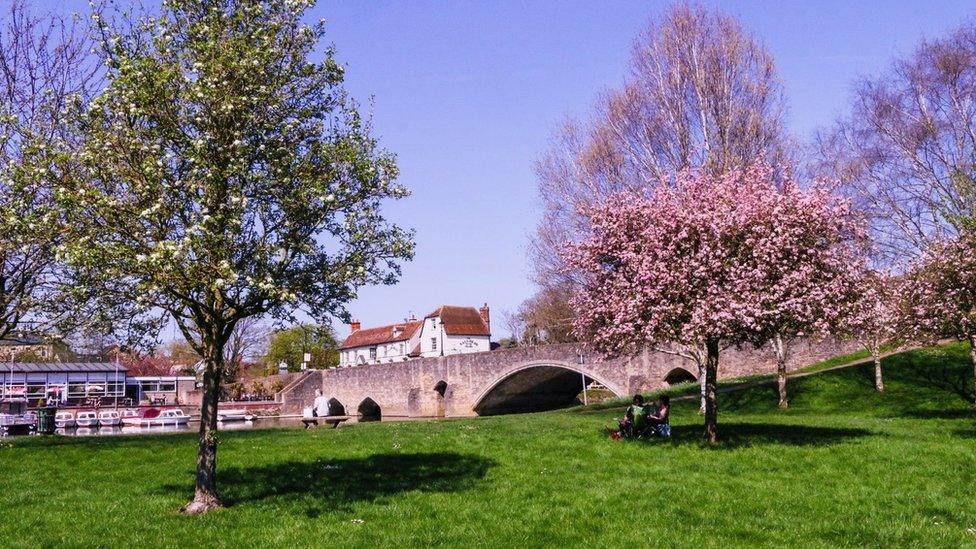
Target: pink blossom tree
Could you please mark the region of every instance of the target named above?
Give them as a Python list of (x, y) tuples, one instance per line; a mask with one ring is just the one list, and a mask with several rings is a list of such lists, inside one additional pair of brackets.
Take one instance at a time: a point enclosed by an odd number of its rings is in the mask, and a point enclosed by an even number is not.
[(867, 270), (858, 285), (860, 295), (849, 313), (843, 317), (841, 327), (842, 333), (854, 339), (868, 351), (874, 362), (875, 389), (879, 392), (884, 392), (884, 385), (881, 361), (881, 348), (885, 345), (894, 343), (900, 340), (904, 332), (905, 323), (902, 313), (902, 280), (882, 271)]
[(976, 234), (968, 230), (961, 233), (958, 237), (935, 243), (929, 246), (913, 266), (907, 277), (904, 302), (911, 307), (911, 335), (915, 338), (932, 341), (947, 336), (969, 341), (971, 346), (970, 355), (973, 368), (976, 375)]
[(857, 262), (854, 243), (863, 233), (851, 217), (847, 203), (818, 186), (805, 191), (792, 181), (776, 186), (771, 168), (761, 161), (744, 170), (733, 170), (719, 178), (685, 170), (672, 185), (662, 182), (645, 195), (625, 192), (585, 211), (593, 231), (575, 244), (568, 244), (564, 252), (569, 265), (582, 273), (584, 285), (574, 302), (579, 312), (577, 334), (592, 341), (597, 349), (608, 355), (637, 352), (647, 347), (676, 354), (702, 365), (705, 390), (705, 439), (713, 442), (717, 437), (716, 383), (720, 349), (731, 345), (760, 344), (779, 333), (797, 334), (801, 327), (817, 328), (827, 323), (817, 316), (835, 304), (834, 291), (849, 291), (851, 264)]
[(825, 186), (817, 185), (803, 191), (791, 177), (775, 191), (767, 182), (764, 189), (761, 182), (768, 181), (768, 175), (753, 188), (758, 194), (742, 197), (751, 203), (738, 205), (748, 209), (750, 218), (740, 230), (746, 235), (745, 246), (740, 256), (741, 288), (749, 290), (750, 303), (740, 303), (740, 309), (749, 315), (753, 342), (759, 347), (771, 341), (776, 358), (779, 407), (788, 408), (787, 383), (787, 363), (792, 342), (799, 337), (822, 337), (834, 332), (859, 298), (859, 287), (865, 264), (867, 236), (863, 225), (852, 212), (848, 202), (831, 195)]

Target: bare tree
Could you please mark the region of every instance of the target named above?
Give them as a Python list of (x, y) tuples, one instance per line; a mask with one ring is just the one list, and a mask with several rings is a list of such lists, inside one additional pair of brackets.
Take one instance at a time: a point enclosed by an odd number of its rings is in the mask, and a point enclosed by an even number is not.
[(680, 4), (667, 10), (659, 20), (652, 21), (634, 42), (630, 75), (619, 89), (612, 90), (598, 101), (593, 115), (585, 121), (569, 121), (553, 138), (549, 152), (536, 164), (542, 215), (530, 249), (536, 282), (541, 286), (576, 282), (572, 271), (567, 271), (558, 253), (560, 246), (586, 232), (586, 220), (579, 209), (601, 201), (614, 192), (625, 190), (643, 192), (653, 182), (671, 180), (681, 169), (694, 168), (719, 175), (731, 168), (744, 166), (763, 155), (773, 165), (781, 165), (791, 149), (783, 131), (783, 94), (771, 54), (732, 17), (711, 9)]
[(502, 310), (501, 313), (502, 324), (510, 335), (510, 340), (516, 343), (525, 343), (523, 339), (525, 331), (525, 324), (517, 311), (515, 312), (508, 310)]
[(958, 234), (961, 229), (971, 225), (976, 208), (976, 41), (976, 26), (970, 22), (943, 38), (923, 42), (911, 55), (894, 61), (888, 70), (874, 78), (864, 78), (856, 83), (852, 108), (849, 114), (819, 136), (816, 172), (836, 178), (870, 218), (873, 234), (885, 261), (913, 258), (933, 240)]
[(236, 379), (242, 366), (246, 360), (263, 354), (267, 347), (270, 334), (270, 330), (260, 317), (249, 317), (238, 322), (232, 332), (224, 351), (225, 355), (225, 379)]
[(566, 343), (578, 341), (573, 332), (573, 320), (576, 316), (570, 304), (573, 288), (568, 284), (549, 284), (541, 287), (536, 294), (522, 303), (517, 310), (516, 316), (522, 328), (521, 333), (517, 335), (521, 343), (527, 345)]
[(71, 139), (64, 120), (70, 102), (77, 98), (84, 99), (98, 78), (98, 64), (89, 55), (90, 44), (86, 34), (75, 22), (55, 15), (37, 15), (24, 0), (13, 0), (0, 16), (0, 338), (25, 325), (39, 331), (68, 318), (67, 300), (80, 297), (63, 293), (55, 255), (63, 230), (62, 217), (53, 202), (53, 190), (48, 169), (56, 150)]

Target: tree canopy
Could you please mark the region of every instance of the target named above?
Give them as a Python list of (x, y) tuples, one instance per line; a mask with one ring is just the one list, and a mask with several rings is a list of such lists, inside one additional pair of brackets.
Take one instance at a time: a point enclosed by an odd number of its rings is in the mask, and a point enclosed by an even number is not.
[(827, 328), (836, 314), (831, 309), (842, 303), (859, 273), (858, 239), (863, 232), (851, 216), (848, 204), (819, 186), (804, 191), (794, 182), (776, 183), (771, 167), (759, 162), (744, 170), (733, 170), (719, 177), (689, 170), (680, 173), (675, 184), (662, 180), (649, 197), (632, 194), (617, 195), (587, 210), (593, 233), (584, 241), (568, 246), (565, 254), (570, 266), (584, 275), (583, 289), (573, 302), (579, 312), (576, 332), (606, 354), (637, 353), (649, 346), (687, 358), (698, 364), (705, 378), (706, 439), (716, 439), (715, 381), (721, 347), (748, 343), (760, 345), (786, 330)]
[(200, 512), (220, 504), (215, 485), (216, 407), (227, 342), (240, 320), (262, 315), (290, 321), (299, 309), (322, 321), (332, 315), (347, 317), (345, 305), (364, 284), (393, 284), (400, 274), (399, 262), (413, 256), (412, 234), (387, 221), (380, 212), (383, 203), (409, 194), (396, 180), (398, 173), (394, 156), (378, 147), (367, 122), (342, 87), (344, 71), (331, 48), (319, 55), (319, 46), (325, 35), (324, 22), (308, 25), (302, 19), (313, 2), (305, 0), (165, 0), (158, 14), (134, 20), (125, 14), (96, 15), (108, 84), (80, 113), (78, 127), (84, 139), (81, 149), (64, 152), (55, 192), (75, 231), (63, 254), (79, 272), (78, 284), (111, 301), (138, 303), (146, 313), (163, 312), (175, 321), (186, 340), (206, 362), (196, 494), (187, 512)]
[(306, 367), (313, 369), (322, 369), (335, 367), (339, 364), (338, 342), (334, 333), (330, 326), (322, 325), (301, 324), (274, 332), (271, 336), (265, 360), (269, 366), (275, 366), (284, 361), (288, 366), (289, 371), (298, 371), (304, 361), (303, 355), (307, 353), (311, 355)]

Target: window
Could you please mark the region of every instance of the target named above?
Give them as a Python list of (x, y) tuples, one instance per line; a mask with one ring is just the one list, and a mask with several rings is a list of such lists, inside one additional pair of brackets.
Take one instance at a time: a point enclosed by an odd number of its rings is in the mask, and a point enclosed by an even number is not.
[(434, 337), (432, 338), (431, 339), (431, 347), (432, 351), (437, 351), (437, 339), (438, 338)]
[(369, 350), (369, 356), (370, 360), (376, 360), (377, 356), (377, 348), (372, 346)]
[(176, 392), (176, 387), (175, 382), (160, 382), (158, 391), (163, 392)]
[(399, 354), (402, 355), (404, 354), (404, 345), (405, 344), (401, 343), (399, 345)]

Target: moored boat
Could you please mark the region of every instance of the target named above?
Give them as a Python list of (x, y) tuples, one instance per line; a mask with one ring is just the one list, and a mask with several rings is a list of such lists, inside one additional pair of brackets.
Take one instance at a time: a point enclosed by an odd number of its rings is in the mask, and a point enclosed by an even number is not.
[(123, 425), (130, 426), (138, 426), (142, 423), (142, 418), (138, 409), (129, 408), (122, 411), (121, 416), (121, 421)]
[(68, 411), (58, 411), (55, 416), (55, 427), (61, 429), (69, 429), (77, 427), (77, 423), (75, 419), (75, 413)]
[(76, 423), (78, 427), (83, 427), (87, 428), (96, 427), (99, 425), (99, 421), (97, 412), (90, 410), (84, 410), (78, 412), (76, 415)]
[(27, 411), (27, 400), (24, 398), (10, 398), (8, 399), (0, 400), (0, 436), (22, 433), (27, 434), (35, 432), (37, 428), (37, 414)]
[[(150, 427), (159, 426), (179, 426), (186, 425), (190, 418), (182, 409), (176, 408), (163, 410), (153, 417), (144, 417), (142, 421), (141, 425)], [(150, 415), (147, 412), (146, 416)]]
[(122, 423), (121, 414), (116, 410), (104, 410), (99, 413), (98, 418), (99, 425), (103, 427), (107, 427), (120, 426)]
[(253, 414), (246, 410), (242, 409), (231, 409), (223, 411), (218, 410), (217, 417), (218, 422), (247, 421), (252, 421), (256, 418)]

